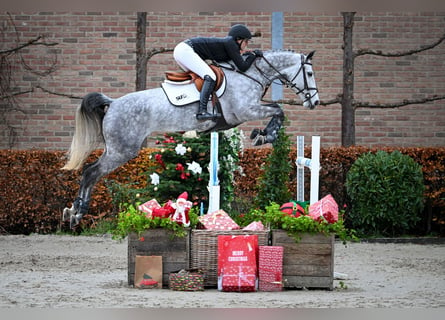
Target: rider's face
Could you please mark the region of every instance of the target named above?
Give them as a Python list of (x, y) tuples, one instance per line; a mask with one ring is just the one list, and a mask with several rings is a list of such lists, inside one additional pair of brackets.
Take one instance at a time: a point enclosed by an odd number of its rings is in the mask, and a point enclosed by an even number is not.
[(245, 50), (247, 47), (249, 40), (247, 39), (243, 39), (241, 40), (237, 40), (239, 41), (240, 49), (241, 52), (245, 51)]

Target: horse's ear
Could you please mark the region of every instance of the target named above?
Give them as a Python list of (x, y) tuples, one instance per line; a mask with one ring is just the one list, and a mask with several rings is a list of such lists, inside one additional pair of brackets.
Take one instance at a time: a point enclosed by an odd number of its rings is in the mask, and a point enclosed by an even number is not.
[(312, 59), (314, 54), (315, 54), (315, 51), (311, 51), (307, 56), (306, 58), (307, 60), (311, 60)]

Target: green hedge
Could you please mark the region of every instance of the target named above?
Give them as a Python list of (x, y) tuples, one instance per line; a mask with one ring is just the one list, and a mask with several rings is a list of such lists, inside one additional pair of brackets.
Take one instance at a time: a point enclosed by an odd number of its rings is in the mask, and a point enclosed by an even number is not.
[[(60, 224), (61, 214), (64, 207), (69, 206), (77, 195), (80, 172), (68, 172), (60, 169), (64, 163), (64, 151), (36, 151), (32, 150), (22, 151), (0, 150), (0, 233), (22, 234), (37, 233), (51, 233), (67, 226)], [(425, 185), (425, 207), (422, 218), (423, 224), (418, 231), (420, 235), (432, 230), (445, 236), (445, 148), (381, 148), (380, 150), (391, 152), (396, 149), (412, 158), (422, 166)], [(93, 225), (100, 219), (116, 217), (118, 209), (113, 206), (106, 182), (112, 180), (122, 183), (138, 181), (143, 187), (146, 178), (141, 174), (153, 165), (148, 155), (155, 150), (148, 148), (142, 150), (137, 158), (111, 173), (98, 183), (93, 193), (89, 215), (84, 216), (83, 223), (86, 227)], [(361, 147), (333, 147), (321, 149), (320, 196), (332, 194), (340, 206), (350, 205), (345, 188), (346, 174), (353, 163), (362, 153), (378, 151), (374, 149)], [(243, 174), (235, 173), (235, 189), (237, 202), (244, 204), (237, 207), (241, 210), (248, 207), (257, 191), (257, 178), (261, 175), (265, 159), (272, 149), (268, 148), (246, 149), (240, 157)], [(296, 179), (292, 178), (288, 186), (292, 194), (296, 193)], [(309, 196), (309, 170), (306, 170), (305, 189)], [(93, 161), (101, 152), (96, 152), (87, 161)], [(290, 176), (296, 177), (295, 161)], [(305, 150), (305, 157), (310, 157), (310, 147)], [(292, 149), (291, 157), (295, 160), (296, 151)]]

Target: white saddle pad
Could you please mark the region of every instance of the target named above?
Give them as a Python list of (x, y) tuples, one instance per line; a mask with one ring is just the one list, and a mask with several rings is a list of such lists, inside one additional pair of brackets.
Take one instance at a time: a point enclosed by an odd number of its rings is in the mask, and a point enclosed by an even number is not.
[[(161, 85), (170, 103), (176, 106), (182, 106), (190, 104), (196, 102), (200, 100), (200, 92), (196, 88), (195, 84), (191, 81), (177, 82), (173, 82), (165, 79)], [(224, 94), (226, 86), (226, 80), (224, 76), (223, 82), (220, 88), (216, 91), (217, 97), (220, 97)]]

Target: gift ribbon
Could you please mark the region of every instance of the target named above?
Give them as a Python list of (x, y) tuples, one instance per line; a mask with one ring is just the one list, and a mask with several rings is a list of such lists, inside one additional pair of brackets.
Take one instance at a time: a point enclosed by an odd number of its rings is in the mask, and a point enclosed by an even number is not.
[[(243, 271), (243, 266), (240, 265), (239, 267), (238, 278), (238, 288), (241, 289), (242, 285), (242, 280), (246, 281), (244, 282), (247, 283), (248, 283), (248, 279), (247, 277), (249, 274), (244, 275)], [(252, 285), (255, 286), (255, 284)]]

